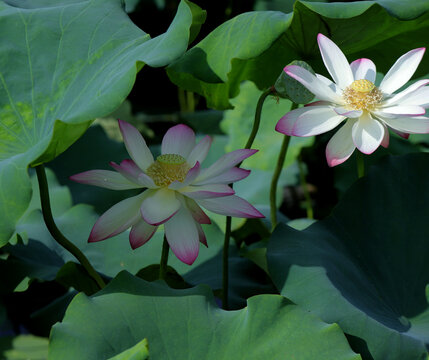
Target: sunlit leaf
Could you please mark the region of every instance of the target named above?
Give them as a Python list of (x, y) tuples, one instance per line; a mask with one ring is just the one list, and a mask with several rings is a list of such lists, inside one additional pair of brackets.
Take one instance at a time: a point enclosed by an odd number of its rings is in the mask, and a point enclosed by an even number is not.
[(134, 346), (115, 356), (109, 359), (110, 360), (144, 360), (149, 359), (149, 353), (148, 344), (146, 339), (144, 339), (138, 343)]
[(160, 283), (148, 283), (123, 272), (102, 291), (90, 299), (81, 293), (73, 301), (67, 311), (64, 320), (59, 324), (55, 325), (51, 334), (49, 359), (81, 359), (109, 358), (136, 344), (143, 338), (147, 338), (150, 348), (150, 359), (226, 359), (240, 358), (259, 359), (288, 359), (313, 360), (316, 355), (318, 360), (361, 359), (350, 350), (344, 336), (335, 324), (327, 325), (279, 295), (263, 295), (249, 299), (247, 308), (229, 312), (219, 309), (207, 288), (201, 287), (184, 290), (173, 290)]
[[(0, 32), (7, 35), (0, 38), (0, 51), (3, 55), (0, 60), (0, 199), (0, 246), (6, 243), (13, 231), (16, 223), (27, 207), (31, 196), (31, 188), (27, 173), (27, 166), (49, 161), (65, 150), (84, 133), (93, 119), (110, 113), (117, 108), (131, 90), (138, 70), (145, 64), (156, 67), (165, 66), (182, 54), (187, 48), (190, 36), (194, 36), (205, 16), (198, 7), (185, 0), (180, 3), (176, 16), (166, 32), (152, 39), (132, 23), (123, 9), (121, 0), (103, 0), (61, 1), (52, 6), (52, 1), (35, 0), (31, 1), (21, 1), (0, 2)], [(197, 23), (193, 28), (194, 17)]]

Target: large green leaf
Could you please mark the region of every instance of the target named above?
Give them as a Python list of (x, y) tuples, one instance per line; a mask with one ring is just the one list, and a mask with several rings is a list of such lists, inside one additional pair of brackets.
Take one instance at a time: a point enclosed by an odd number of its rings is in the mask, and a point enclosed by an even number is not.
[(0, 62), (0, 200), (0, 246), (5, 244), (13, 231), (16, 223), (27, 207), (31, 196), (31, 189), (27, 173), (27, 166), (39, 164), (53, 159), (82, 135), (93, 119), (110, 113), (117, 108), (131, 90), (138, 70), (145, 64), (158, 67), (167, 65), (183, 53), (186, 49), (191, 36), (199, 29), (204, 15), (198, 7), (185, 0), (180, 3), (176, 16), (166, 32), (153, 39), (134, 25), (123, 10), (121, 0), (93, 0), (50, 2), (43, 0), (20, 2), (12, 1), (10, 5), (0, 0), (0, 33), (5, 34), (0, 41), (0, 51), (2, 55)]
[[(363, 57), (371, 58), (376, 64), (379, 71), (385, 73), (399, 56), (412, 49), (426, 45), (429, 26), (429, 2), (422, 0), (413, 2), (385, 0), (340, 3), (336, 2), (327, 3), (295, 1), (293, 13), (286, 14), (276, 11), (261, 11), (242, 14), (222, 24), (175, 62), (169, 66), (168, 73), (171, 80), (180, 86), (205, 96), (210, 107), (222, 109), (232, 107), (228, 100), (238, 94), (240, 81), (251, 80), (261, 89), (273, 85), (285, 65), (296, 59), (307, 61), (316, 72), (326, 74), (317, 45), (316, 37), (319, 32), (326, 34), (348, 55), (350, 61)], [(419, 67), (418, 76), (427, 73), (429, 59), (427, 56)]]
[(121, 353), (107, 360), (144, 360), (149, 359), (149, 353), (148, 344), (146, 339), (144, 339), (138, 343), (129, 349), (128, 349)]
[(148, 283), (123, 272), (102, 291), (91, 298), (81, 294), (75, 297), (68, 309), (63, 322), (54, 326), (50, 341), (49, 359), (102, 359), (111, 357), (134, 345), (142, 339), (146, 337), (150, 346), (150, 359), (230, 359), (235, 358), (258, 359), (283, 359), (287, 358), (305, 360), (316, 359), (321, 360), (360, 359), (348, 347), (346, 340), (336, 324), (328, 325), (278, 295), (264, 295), (249, 299), (247, 308), (229, 312), (219, 309), (207, 288), (201, 287), (184, 290), (171, 290), (161, 283)]
[(388, 157), (376, 167), (372, 167), (368, 175), (353, 185), (345, 195), (330, 217), (311, 226), (302, 232), (283, 225), (278, 227), (271, 237), (267, 254), (269, 271), (278, 289), (291, 300), (320, 316), (326, 322), (337, 322), (350, 337), (358, 350), (368, 354), (367, 359), (384, 360), (415, 360), (426, 359), (429, 340), (429, 268), (427, 264), (429, 249), (428, 205), (429, 201), (429, 154), (411, 154), (403, 156)]

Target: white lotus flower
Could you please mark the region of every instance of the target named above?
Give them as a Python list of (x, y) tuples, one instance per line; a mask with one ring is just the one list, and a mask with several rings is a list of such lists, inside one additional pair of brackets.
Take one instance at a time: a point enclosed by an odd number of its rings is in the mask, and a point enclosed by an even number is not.
[(302, 136), (313, 136), (332, 130), (346, 119), (345, 123), (331, 138), (326, 149), (326, 155), (329, 166), (335, 166), (347, 160), (356, 148), (366, 154), (371, 154), (381, 145), (386, 148), (389, 143), (388, 127), (406, 139), (410, 133), (429, 133), (429, 119), (424, 116), (429, 103), (429, 87), (424, 87), (429, 83), (429, 79), (420, 80), (398, 93), (393, 93), (408, 82), (417, 68), (425, 52), (425, 48), (419, 48), (409, 51), (398, 59), (385, 76), (378, 87), (374, 84), (376, 76), (376, 67), (370, 59), (361, 58), (349, 64), (345, 56), (335, 43), (323, 35), (318, 34), (318, 43), (324, 63), (334, 82), (319, 74), (315, 75), (299, 66), (286, 66), (284, 70), (287, 74), (301, 83), (320, 100), (298, 109), (291, 111), (281, 118), (277, 124), (276, 130), (287, 135)]
[(114, 236), (131, 227), (129, 241), (133, 249), (145, 244), (153, 236), (159, 225), (163, 224), (167, 241), (174, 254), (184, 263), (192, 264), (198, 255), (200, 242), (207, 246), (206, 238), (200, 224), (210, 224), (210, 220), (201, 208), (201, 206), (215, 213), (230, 216), (248, 218), (265, 217), (245, 200), (235, 195), (233, 190), (228, 184), (241, 180), (248, 176), (251, 171), (234, 167), (245, 159), (254, 154), (257, 150), (247, 149), (240, 149), (224, 155), (207, 169), (201, 169), (200, 165), (206, 157), (211, 145), (211, 138), (207, 135), (196, 145), (194, 132), (187, 125), (177, 125), (169, 129), (162, 140), (161, 155), (155, 160), (139, 131), (129, 123), (119, 120), (119, 125), (128, 153), (132, 159), (123, 160), (120, 165), (113, 162), (109, 163), (117, 172), (105, 170), (92, 170), (71, 176), (70, 180), (116, 190), (140, 188), (149, 188), (138, 195), (121, 201), (106, 211), (95, 224), (89, 236), (89, 242), (101, 241)]

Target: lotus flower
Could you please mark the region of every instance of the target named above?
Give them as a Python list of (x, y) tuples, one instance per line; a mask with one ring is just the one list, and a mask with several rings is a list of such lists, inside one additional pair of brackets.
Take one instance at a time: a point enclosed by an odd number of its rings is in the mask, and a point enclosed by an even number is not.
[(357, 147), (364, 154), (371, 154), (381, 145), (386, 148), (389, 143), (388, 127), (404, 138), (408, 138), (409, 133), (429, 133), (429, 119), (425, 116), (425, 110), (429, 105), (429, 88), (424, 86), (429, 83), (428, 79), (417, 81), (400, 92), (394, 93), (411, 79), (423, 56), (426, 48), (418, 48), (410, 51), (400, 57), (384, 77), (379, 86), (375, 86), (376, 68), (372, 61), (364, 58), (356, 60), (349, 64), (345, 56), (335, 43), (323, 35), (319, 33), (318, 42), (323, 61), (334, 82), (319, 74), (314, 75), (301, 67), (292, 65), (285, 67), (284, 71), (303, 85), (320, 100), (298, 109), (291, 111), (281, 118), (277, 124), (276, 130), (287, 135), (302, 136), (317, 135), (331, 130), (346, 120), (344, 124), (329, 141), (326, 150), (326, 157), (329, 166), (335, 166), (347, 160)]
[(131, 227), (129, 241), (133, 249), (145, 244), (153, 235), (159, 226), (163, 224), (167, 241), (174, 254), (183, 262), (190, 265), (194, 262), (198, 255), (200, 242), (207, 246), (206, 238), (200, 224), (210, 224), (210, 220), (201, 207), (205, 208), (215, 213), (236, 217), (253, 218), (264, 217), (261, 213), (245, 200), (235, 195), (233, 190), (228, 184), (244, 179), (251, 172), (234, 166), (253, 154), (258, 150), (242, 149), (226, 154), (206, 169), (201, 169), (201, 164), (206, 157), (212, 141), (208, 135), (196, 144), (194, 131), (185, 125), (177, 125), (169, 129), (162, 140), (161, 155), (155, 160), (139, 131), (127, 122), (119, 120), (119, 125), (130, 159), (123, 160), (119, 165), (113, 162), (109, 164), (117, 171), (101, 170), (91, 170), (69, 177), (74, 181), (116, 190), (147, 188), (144, 192), (136, 196), (123, 200), (106, 211), (95, 224), (89, 236), (89, 242), (100, 241), (114, 236)]

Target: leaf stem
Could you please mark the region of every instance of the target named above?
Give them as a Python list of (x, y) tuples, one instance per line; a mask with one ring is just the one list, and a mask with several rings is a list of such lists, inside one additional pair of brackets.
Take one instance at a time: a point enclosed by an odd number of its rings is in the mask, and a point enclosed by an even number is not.
[(161, 279), (165, 280), (166, 278), (167, 271), (167, 267), (169, 252), (169, 245), (165, 236), (163, 241), (161, 258), (160, 262), (159, 275), (159, 279)]
[(358, 178), (360, 178), (364, 176), (365, 172), (365, 166), (364, 155), (359, 151), (358, 150), (356, 158), (357, 164), (357, 168)]
[(76, 246), (63, 235), (56, 225), (53, 217), (50, 203), (49, 190), (45, 169), (43, 164), (42, 164), (35, 167), (37, 175), (39, 187), (42, 212), (45, 223), (50, 233), (56, 242), (72, 254), (84, 268), (90, 277), (93, 279), (100, 289), (105, 288), (105, 282), (92, 266), (89, 261), (80, 249)]
[[(222, 285), (222, 305), (223, 309), (228, 310), (228, 302), (229, 266), (228, 268), (229, 249), (231, 230), (232, 219), (229, 215), (226, 218), (225, 234), (223, 252), (223, 262)], [(245, 149), (249, 149), (251, 148), (256, 137), (257, 133), (259, 129), (261, 119), (261, 115), (264, 102), (269, 95), (273, 93), (273, 87), (270, 87), (261, 94), (259, 98), (257, 103), (253, 125), (251, 132), (245, 146)], [(237, 167), (241, 167), (241, 161), (237, 166)], [(232, 189), (233, 184), (230, 184)]]
[[(278, 181), (282, 171), (287, 153), (288, 148), (290, 140), (290, 136), (285, 135), (283, 139), (276, 166), (273, 175), (271, 183), (270, 192), (270, 216), (271, 220), (272, 230), (274, 230), (277, 224), (277, 215), (276, 196)], [(297, 108), (298, 104), (292, 102), (291, 111)]]

